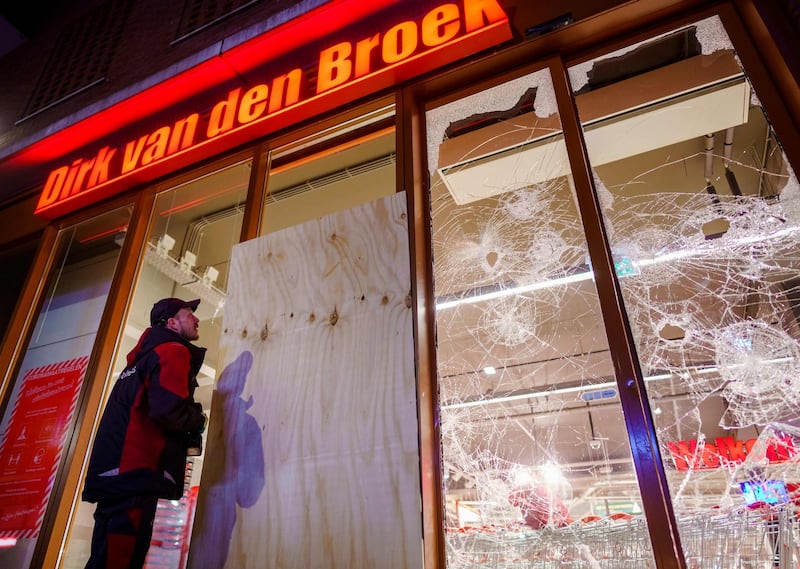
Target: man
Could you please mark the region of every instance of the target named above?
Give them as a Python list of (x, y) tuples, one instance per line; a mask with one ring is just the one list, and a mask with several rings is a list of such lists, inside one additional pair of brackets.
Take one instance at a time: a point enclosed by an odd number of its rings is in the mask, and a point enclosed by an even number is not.
[(138, 569), (143, 567), (153, 531), (152, 524), (159, 498), (179, 499), (183, 492), (188, 440), (205, 430), (206, 417), (201, 405), (193, 400), (197, 374), (204, 360), (205, 349), (190, 343), (199, 338), (198, 319), (194, 314), (200, 300), (184, 301), (177, 298), (165, 298), (155, 303), (150, 314), (150, 327), (143, 332), (136, 346), (127, 356), (127, 366), (120, 375), (111, 393), (96, 435), (83, 492), (83, 500), (97, 503), (90, 558), (85, 569)]

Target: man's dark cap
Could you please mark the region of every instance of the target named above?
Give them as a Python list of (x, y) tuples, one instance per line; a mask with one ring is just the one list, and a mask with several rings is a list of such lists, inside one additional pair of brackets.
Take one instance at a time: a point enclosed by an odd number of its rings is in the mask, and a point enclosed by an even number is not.
[(150, 322), (151, 326), (162, 326), (166, 325), (167, 320), (175, 316), (180, 309), (185, 308), (191, 308), (194, 312), (200, 303), (200, 299), (187, 301), (177, 298), (164, 298), (154, 304), (150, 314)]

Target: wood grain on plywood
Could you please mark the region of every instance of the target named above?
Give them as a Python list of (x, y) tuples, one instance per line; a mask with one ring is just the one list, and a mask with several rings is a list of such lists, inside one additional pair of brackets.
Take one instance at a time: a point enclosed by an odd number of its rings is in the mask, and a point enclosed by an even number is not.
[[(422, 566), (416, 399), (410, 293), (408, 235), (404, 194), (398, 194), (241, 244), (234, 248), (222, 343), (228, 378), (245, 376), (238, 406), (222, 403), (224, 393), (215, 392), (190, 567), (204, 567), (203, 544), (220, 539), (208, 533), (229, 531), (225, 567), (319, 568), (412, 568)], [(236, 502), (236, 490), (220, 494), (221, 481), (238, 479), (252, 498), (252, 481), (261, 475), (259, 461), (263, 461), (263, 487), (251, 506), (236, 505), (233, 527), (227, 530), (220, 502)], [(260, 450), (236, 442), (244, 435), (238, 423), (216, 416), (218, 408), (252, 416), (260, 427)], [(250, 479), (242, 472), (224, 474), (233, 467), (254, 473)], [(219, 433), (227, 423), (230, 432)]]

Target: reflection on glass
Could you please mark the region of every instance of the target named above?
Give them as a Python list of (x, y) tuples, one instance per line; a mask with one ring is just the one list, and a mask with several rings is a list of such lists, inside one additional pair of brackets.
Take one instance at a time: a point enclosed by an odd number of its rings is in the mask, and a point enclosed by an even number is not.
[[(229, 262), (233, 245), (239, 242), (251, 163), (246, 161), (211, 173), (161, 193), (156, 199), (148, 238), (127, 319), (120, 340), (117, 356), (107, 388), (107, 394), (125, 364), (125, 358), (149, 323), (149, 314), (153, 304), (163, 297), (178, 297), (188, 300), (201, 298), (196, 314), (200, 320), (198, 345), (207, 348), (205, 361), (197, 377), (199, 385), (194, 398), (210, 411), (209, 422), (214, 420), (211, 395), (217, 375), (218, 347), (225, 301)], [(147, 562), (153, 566), (176, 569), (184, 567), (203, 457), (189, 457), (187, 464), (187, 482), (184, 495), (179, 502), (160, 500)], [(73, 519), (69, 542), (61, 567), (65, 569), (81, 569), (85, 564), (89, 554), (94, 504), (79, 502)]]
[(30, 564), (54, 481), (54, 475), (60, 464), (65, 443), (69, 438), (78, 399), (131, 214), (131, 207), (125, 207), (62, 230), (59, 234), (52, 260), (52, 270), (39, 314), (0, 426), (0, 567), (28, 568)]
[(448, 567), (502, 566), (513, 567), (653, 567), (653, 562), (594, 282), (587, 260), (587, 247), (572, 190), (569, 169), (550, 75), (544, 70), (428, 111), (427, 118), (429, 167), (431, 174), (432, 231), (437, 332)]
[(712, 18), (570, 69), (604, 220), (647, 388), (687, 561), (692, 567), (790, 567), (798, 561), (792, 540), (798, 483), (798, 404), (800, 400), (800, 295), (800, 187), (776, 140), (719, 19)]

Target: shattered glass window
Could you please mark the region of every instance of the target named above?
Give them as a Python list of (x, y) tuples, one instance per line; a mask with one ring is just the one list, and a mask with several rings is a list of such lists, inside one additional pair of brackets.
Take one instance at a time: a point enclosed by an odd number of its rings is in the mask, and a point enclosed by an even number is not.
[(715, 17), (575, 66), (568, 71), (584, 133), (603, 219), (646, 385), (687, 564), (692, 567), (796, 567), (797, 559), (798, 454), (800, 379), (800, 187), (722, 25)]
[(577, 207), (550, 74), (544, 69), (427, 111), (428, 155), (431, 180), (432, 235), (446, 532), (447, 563), (449, 568), (500, 567), (649, 568), (654, 564), (595, 286)]

